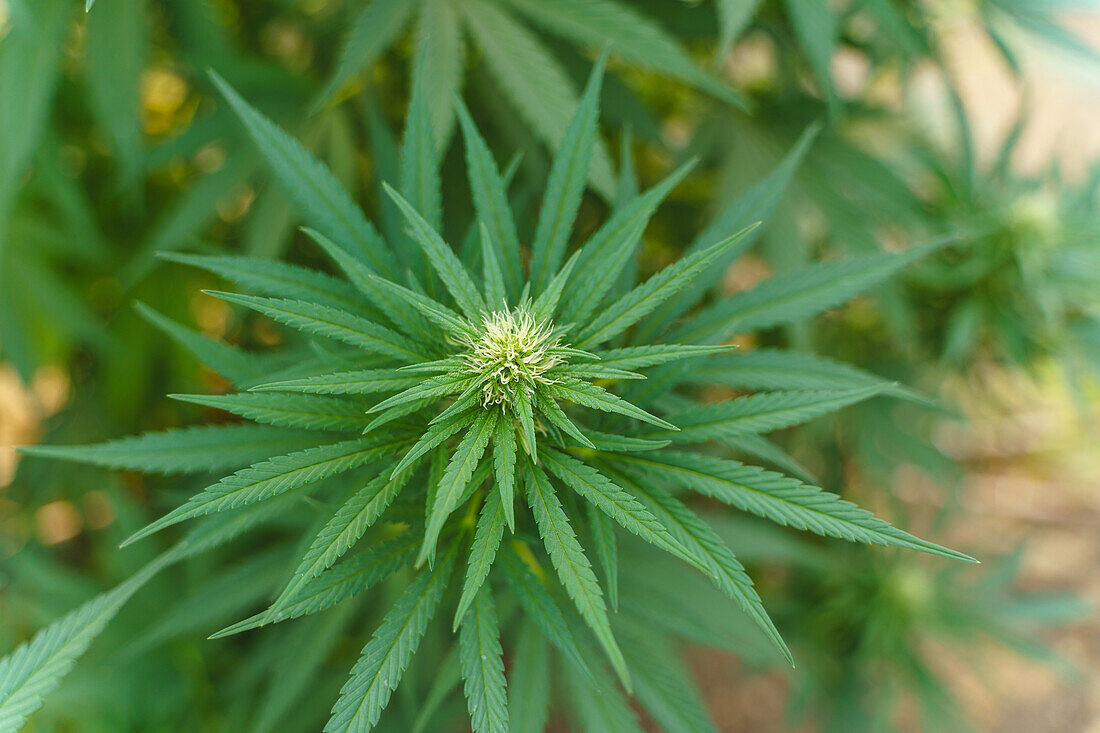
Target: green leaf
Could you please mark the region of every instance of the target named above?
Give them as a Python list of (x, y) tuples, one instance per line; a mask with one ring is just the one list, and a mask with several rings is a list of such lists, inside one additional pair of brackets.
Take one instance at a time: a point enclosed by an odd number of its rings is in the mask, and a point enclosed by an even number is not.
[(736, 347), (727, 345), (711, 346), (707, 345), (656, 344), (658, 345), (628, 347), (600, 352), (600, 365), (627, 370), (654, 366), (687, 358), (697, 358), (726, 352)]
[(372, 276), (372, 281), (374, 285), (372, 292), (387, 291), (393, 294), (397, 300), (404, 302), (425, 316), (437, 326), (453, 336), (460, 338), (468, 338), (475, 335), (470, 323), (452, 310), (431, 298), (379, 277)]
[[(438, 230), (442, 227), (442, 185), (439, 168), (440, 158), (432, 125), (431, 113), (426, 96), (427, 79), (423, 75), (427, 70), (420, 57), (428, 53), (428, 49), (432, 44), (422, 39), (413, 68), (412, 87), (400, 157), (400, 191), (424, 218), (433, 229)], [(421, 250), (402, 235), (400, 242), (404, 248), (406, 265), (415, 271), (426, 285), (431, 283), (431, 273), (426, 269), (427, 263)], [(429, 7), (425, 4), (422, 14), (427, 12)]]
[(525, 483), (528, 500), (547, 551), (562, 583), (583, 618), (593, 631), (625, 687), (630, 690), (629, 674), (621, 652), (612, 634), (603, 595), (589, 562), (577, 540), (569, 521), (545, 473), (535, 465), (528, 462)]
[(345, 311), (305, 301), (242, 295), (216, 291), (203, 291), (209, 295), (250, 308), (280, 322), (303, 331), (342, 341), (351, 345), (404, 362), (423, 361), (427, 359), (419, 347), (403, 336), (387, 328)]
[(787, 661), (793, 665), (793, 657), (767, 613), (754, 587), (751, 579), (729, 549), (711, 528), (680, 502), (666, 493), (648, 484), (644, 488), (616, 471), (613, 475), (623, 487), (635, 494), (669, 530), (671, 534), (695, 555), (705, 559), (709, 574), (717, 587), (738, 603), (748, 616), (756, 622), (771, 640)]
[(532, 247), (531, 279), (536, 292), (542, 292), (558, 270), (578, 211), (590, 167), (598, 130), (599, 98), (607, 55), (605, 50), (594, 66), (578, 107), (566, 130), (547, 177)]
[[(219, 76), (211, 71), (211, 78), (243, 123), (285, 190), (296, 203), (311, 226), (341, 246), (348, 254), (365, 259), (374, 272), (393, 275), (397, 270), (396, 263), (382, 239), (329, 170), (314, 158), (293, 138), (249, 105)], [(393, 0), (390, 4), (406, 6), (412, 4), (401, 0)]]
[(497, 256), (492, 238), (484, 222), (479, 220), (479, 228), (483, 269), (483, 277), (485, 301), (490, 311), (500, 310), (507, 307), (507, 289)]
[[(509, 586), (527, 617), (535, 623), (545, 637), (557, 647), (567, 661), (592, 680), (593, 676), (570, 625), (543, 583), (541, 568), (539, 578), (532, 572), (531, 568), (511, 545), (505, 543), (500, 554), (500, 565)], [(529, 557), (530, 549), (522, 543), (512, 542), (521, 547)]]
[(547, 385), (546, 390), (555, 397), (586, 407), (602, 411), (624, 415), (661, 427), (668, 431), (677, 431), (676, 426), (648, 413), (594, 384), (583, 382), (563, 382)]
[(629, 468), (641, 478), (661, 477), (733, 506), (786, 526), (856, 542), (908, 548), (956, 559), (973, 560), (967, 556), (913, 536), (876, 517), (869, 512), (833, 494), (786, 476), (730, 460), (686, 453), (662, 452), (643, 455), (621, 455), (608, 458)]
[[(507, 13), (499, 3), (463, 3), (465, 18), (472, 34), (482, 51), (486, 65), (512, 103), (516, 112), (551, 150), (557, 148), (578, 106), (578, 98), (571, 80), (559, 62), (534, 33)], [(588, 172), (591, 185), (607, 201), (614, 195), (614, 177), (609, 155), (603, 143), (597, 139), (591, 168)]]
[(143, 303), (135, 302), (135, 308), (141, 316), (182, 346), (203, 364), (209, 367), (236, 385), (241, 386), (249, 385), (263, 378), (265, 371), (262, 362), (249, 352), (212, 339), (197, 331), (183, 326), (159, 313)]
[(425, 0), (422, 6), (418, 30), (420, 50), (414, 60), (414, 74), (424, 79), (424, 94), (431, 114), (437, 150), (445, 150), (454, 126), (454, 109), (452, 100), (462, 87), (464, 65), (462, 36), (454, 3), (449, 0)]
[(384, 474), (373, 479), (349, 498), (320, 530), (299, 562), (288, 584), (268, 610), (267, 615), (269, 620), (274, 619), (296, 595), (302, 586), (332, 566), (350, 549), (387, 509), (412, 476), (409, 470), (393, 476)]
[[(725, 208), (695, 239), (684, 254), (691, 255), (708, 247), (756, 221), (767, 221), (782, 200), (796, 171), (799, 167), (820, 131), (820, 126), (815, 124), (806, 128), (791, 149), (775, 169), (750, 189), (730, 202)], [(756, 229), (741, 240), (738, 246), (728, 250), (716, 260), (711, 269), (698, 277), (693, 288), (682, 291), (665, 302), (638, 327), (634, 336), (637, 343), (652, 342), (671, 323), (686, 312), (710, 290), (718, 284), (734, 259), (755, 241), (762, 229)]]
[(474, 733), (509, 733), (509, 721), (503, 660), (499, 626), (489, 590), (483, 587), (477, 594), (473, 605), (463, 618), (459, 637), (461, 674), (465, 681), (464, 690)]
[(167, 396), (173, 399), (223, 410), (259, 422), (282, 427), (315, 430), (360, 431), (367, 421), (362, 407), (351, 401), (303, 394), (281, 394), (254, 392), (224, 395), (188, 395), (172, 394)]
[(702, 570), (707, 571), (701, 561), (688, 553), (683, 546), (674, 539), (666, 528), (638, 501), (594, 468), (565, 454), (544, 447), (539, 451), (543, 464), (564, 483), (624, 528), (648, 542), (680, 558)]
[(592, 683), (570, 670), (563, 670), (580, 728), (587, 733), (642, 733), (637, 715), (602, 667), (595, 667), (594, 671), (596, 680)]
[(255, 425), (211, 425), (147, 433), (99, 444), (80, 446), (62, 446), (42, 445), (21, 447), (20, 451), (29, 455), (94, 464), (110, 468), (170, 474), (201, 473), (234, 469), (279, 453), (315, 445), (318, 439), (315, 433)]
[(839, 33), (839, 18), (827, 4), (805, 0), (785, 0), (784, 4), (792, 27), (812, 70), (820, 85), (828, 105), (831, 117), (839, 114), (839, 101), (832, 77), (832, 60)]
[(485, 307), (480, 294), (461, 262), (451, 249), (425, 219), (395, 190), (387, 184), (382, 183), (386, 193), (392, 198), (404, 215), (411, 227), (415, 238), (427, 256), (429, 261), (464, 314), (469, 318), (476, 321)]
[(589, 502), (586, 506), (588, 519), (596, 554), (603, 568), (608, 592), (608, 598), (612, 609), (617, 612), (619, 603), (619, 596), (618, 551), (613, 526), (607, 514), (596, 507), (593, 503)]
[(719, 20), (719, 47), (716, 54), (717, 58), (723, 58), (729, 53), (740, 34), (748, 25), (751, 21), (762, 1), (763, 0), (717, 0), (716, 4)]
[(532, 304), (530, 312), (536, 322), (542, 322), (553, 317), (557, 312), (559, 303), (564, 289), (581, 254), (579, 250), (568, 259), (565, 264), (551, 280), (543, 292), (539, 294)]
[(401, 34), (421, 0), (371, 0), (357, 17), (350, 31), (335, 72), (314, 103), (314, 108), (319, 108), (333, 98), (349, 80), (372, 65)]
[(402, 459), (393, 470), (394, 474), (412, 465), (422, 456), (440, 445), (449, 437), (472, 423), (480, 413), (474, 410), (453, 416), (447, 420), (436, 422), (428, 428), (417, 442)]
[(141, 117), (140, 86), (148, 49), (147, 10), (145, 0), (114, 0), (86, 20), (86, 45), (87, 72), (85, 79), (93, 113), (111, 142), (112, 153), (121, 163), (120, 175), (124, 179), (135, 172), (140, 163), (144, 145)]
[(540, 390), (534, 392), (535, 404), (542, 415), (553, 425), (586, 447), (594, 448), (585, 435), (579, 430), (551, 397), (544, 396)]
[(414, 376), (403, 376), (402, 372), (394, 369), (371, 369), (340, 372), (268, 383), (252, 386), (251, 391), (287, 391), (322, 394), (368, 394), (382, 392), (394, 392), (414, 386), (422, 382), (422, 378)]
[(56, 687), (62, 678), (129, 598), (160, 570), (178, 558), (174, 552), (168, 552), (160, 556), (114, 589), (98, 596), (38, 632), (33, 639), (18, 646), (12, 653), (0, 660), (0, 731), (11, 733), (21, 728), (29, 715), (42, 706), (44, 696)]
[[(742, 354), (730, 354), (708, 358), (685, 373), (681, 382), (695, 384), (719, 384), (740, 389), (763, 390), (837, 390), (886, 384), (881, 378), (855, 367), (812, 354), (766, 349), (754, 349)], [(905, 387), (890, 385), (886, 390), (892, 394), (928, 404), (929, 398)]]
[(411, 532), (393, 540), (373, 547), (338, 564), (302, 585), (291, 597), (285, 600), (281, 610), (270, 616), (266, 610), (230, 626), (212, 635), (211, 639), (222, 638), (272, 623), (296, 618), (325, 610), (371, 587), (408, 564), (412, 558), (420, 538)]
[(487, 228), (491, 242), (496, 248), (508, 291), (513, 297), (518, 295), (523, 278), (519, 241), (516, 226), (507, 196), (507, 187), (489, 148), (465, 106), (460, 100), (455, 103), (465, 145), (468, 179), (476, 211), (481, 224)]
[(520, 625), (510, 672), (508, 692), (508, 706), (510, 718), (511, 733), (544, 733), (549, 714), (550, 694), (550, 658), (546, 641), (535, 622), (525, 618)]
[(506, 0), (535, 22), (568, 39), (597, 48), (609, 47), (630, 64), (654, 70), (666, 76), (683, 81), (741, 109), (748, 109), (749, 103), (731, 88), (700, 70), (674, 37), (653, 21), (628, 6), (612, 0), (556, 0), (552, 4), (534, 0)]
[(241, 286), (263, 295), (314, 302), (339, 309), (362, 312), (371, 307), (361, 294), (347, 283), (315, 270), (275, 261), (244, 257), (220, 256), (208, 256), (174, 253), (161, 253), (160, 258), (205, 269)]
[(562, 300), (567, 305), (563, 310), (563, 321), (583, 322), (595, 310), (616, 279), (623, 266), (633, 255), (639, 240), (657, 206), (696, 164), (693, 159), (679, 167), (659, 183), (613, 213), (611, 217), (583, 246), (573, 276), (565, 288)]
[(706, 707), (690, 674), (676, 650), (661, 635), (653, 633), (651, 628), (631, 626), (627, 636), (631, 642), (624, 647), (635, 684), (635, 695), (665, 732), (672, 733), (716, 733), (716, 729), (706, 713)]
[(374, 727), (392, 692), (398, 685), (405, 670), (442, 598), (447, 585), (456, 552), (453, 546), (434, 570), (425, 570), (410, 585), (384, 619), (362, 652), (341, 692), (323, 733), (344, 733), (350, 731), (367, 731)]
[(457, 630), (464, 614), (488, 576), (503, 537), (504, 522), (504, 514), (499, 491), (490, 491), (483, 504), (470, 550), (466, 573), (461, 596), (457, 605), (452, 630)]
[(448, 516), (455, 509), (464, 490), (471, 480), (473, 473), (485, 451), (499, 417), (494, 413), (483, 411), (473, 421), (468, 431), (459, 444), (445, 470), (437, 488), (434, 499), (428, 512), (424, 543), (417, 561), (418, 565), (424, 562), (434, 552), (436, 541)]
[(651, 435), (669, 439), (675, 443), (694, 443), (736, 437), (747, 434), (764, 433), (802, 423), (881, 393), (891, 385), (879, 384), (870, 386), (846, 390), (767, 392), (702, 406), (671, 416), (679, 428), (677, 432), (667, 431)]
[(493, 469), (496, 485), (499, 491), (502, 508), (507, 525), (511, 531), (515, 532), (514, 499), (516, 480), (516, 470), (517, 450), (515, 433), (512, 422), (503, 414), (497, 423), (493, 439)]
[(705, 309), (674, 333), (672, 341), (721, 341), (738, 332), (758, 331), (804, 319), (840, 305), (884, 280), (909, 264), (952, 241), (955, 237), (947, 237), (925, 245), (914, 247), (900, 253), (883, 253), (832, 263), (813, 265), (768, 279), (751, 290), (739, 293)]
[(122, 545), (127, 545), (168, 527), (191, 518), (235, 508), (265, 500), (388, 456), (413, 440), (409, 436), (399, 434), (375, 436), (315, 447), (273, 458), (238, 471), (203, 490), (182, 505), (131, 536)]
[(757, 224), (746, 228), (707, 249), (684, 257), (655, 275), (623, 296), (600, 313), (598, 317), (578, 336), (574, 345), (579, 348), (601, 344), (611, 339), (642, 318), (663, 302), (688, 285), (720, 256), (756, 228)]

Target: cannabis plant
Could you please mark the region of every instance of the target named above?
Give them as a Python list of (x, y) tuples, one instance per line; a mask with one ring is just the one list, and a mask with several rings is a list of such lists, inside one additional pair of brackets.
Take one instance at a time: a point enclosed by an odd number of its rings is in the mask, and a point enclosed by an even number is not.
[[(325, 731), (366, 730), (375, 726), (430, 628), (456, 632), (456, 657), (472, 726), (477, 731), (541, 728), (550, 700), (544, 657), (529, 655), (547, 641), (557, 649), (584, 723), (630, 712), (587, 646), (594, 641), (627, 693), (633, 689), (632, 667), (646, 667), (645, 641), (624, 650), (612, 626), (643, 623), (637, 603), (618, 620), (618, 567), (651, 562), (630, 536), (695, 569), (747, 615), (789, 662), (792, 658), (742, 565), (715, 531), (691, 509), (689, 491), (791, 527), (858, 542), (901, 547), (965, 561), (969, 557), (907, 534), (838, 496), (784, 475), (732, 460), (731, 451), (770, 452), (760, 435), (897, 388), (857, 370), (774, 351), (743, 358), (724, 343), (733, 334), (790, 322), (838, 304), (943, 243), (796, 271), (729, 298), (707, 298), (727, 265), (748, 245), (754, 232), (752, 207), (731, 207), (686, 248), (684, 257), (640, 282), (632, 260), (651, 213), (691, 167), (683, 165), (651, 189), (624, 199), (580, 247), (569, 253), (576, 215), (592, 163), (603, 65), (600, 60), (561, 141), (547, 180), (529, 248), (521, 245), (504, 174), (461, 101), (455, 100), (476, 217), (458, 250), (442, 239), (439, 159), (423, 74), (415, 78), (396, 185), (385, 189), (406, 221), (401, 237), (388, 241), (376, 231), (324, 167), (217, 76), (213, 79), (312, 228), (307, 232), (341, 272), (341, 278), (287, 264), (242, 258), (173, 255), (171, 259), (212, 270), (254, 292), (208, 294), (262, 314), (300, 333), (289, 355), (249, 354), (175, 327), (176, 336), (242, 391), (216, 395), (176, 395), (252, 421), (149, 434), (89, 447), (37, 447), (31, 453), (129, 469), (182, 474), (237, 469), (128, 538), (127, 545), (189, 520), (211, 516), (125, 583), (59, 620), (0, 663), (0, 730), (15, 730), (126, 600), (158, 571), (280, 516), (301, 527), (301, 506), (325, 511), (322, 520), (309, 523), (283, 589), (265, 609), (214, 634), (223, 637), (325, 611), (385, 580), (396, 596), (340, 690)], [(726, 385), (771, 371), (770, 390), (714, 402), (702, 401), (700, 365)], [(651, 659), (642, 700), (659, 720), (669, 715), (667, 691), (690, 683), (655, 686)], [(502, 652), (517, 611), (522, 619), (508, 681)], [(750, 201), (761, 207), (778, 196), (767, 181)], [(659, 628), (691, 628), (668, 617)], [(588, 554), (598, 557), (602, 584)]]

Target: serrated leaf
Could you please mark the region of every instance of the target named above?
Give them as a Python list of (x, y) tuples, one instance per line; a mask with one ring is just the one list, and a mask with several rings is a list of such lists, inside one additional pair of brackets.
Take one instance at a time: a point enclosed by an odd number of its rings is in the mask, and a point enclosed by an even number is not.
[(323, 305), (361, 313), (370, 306), (354, 288), (347, 283), (315, 270), (271, 260), (230, 256), (210, 256), (175, 253), (164, 253), (159, 256), (166, 260), (204, 269), (234, 283), (263, 295), (314, 302)]
[(662, 452), (645, 455), (614, 456), (609, 459), (631, 468), (641, 477), (659, 476), (735, 507), (786, 526), (856, 542), (908, 548), (956, 559), (973, 560), (967, 556), (913, 536), (876, 517), (866, 510), (831, 493), (783, 475), (730, 460), (687, 453)]
[(431, 113), (436, 145), (439, 150), (445, 150), (452, 133), (455, 118), (452, 100), (462, 87), (464, 65), (462, 36), (455, 7), (451, 0), (425, 0), (422, 7), (418, 30), (421, 51), (414, 60), (414, 74), (420, 74), (424, 80), (427, 106)]
[(807, 318), (839, 305), (884, 280), (914, 261), (954, 240), (953, 236), (921, 246), (913, 247), (901, 253), (883, 253), (832, 263), (813, 265), (768, 279), (751, 290), (741, 292), (705, 309), (674, 332), (673, 341), (721, 341), (738, 332), (757, 331)]
[(403, 536), (371, 548), (340, 563), (304, 584), (284, 604), (281, 610), (269, 617), (266, 610), (230, 626), (212, 635), (211, 639), (222, 638), (265, 625), (316, 613), (327, 609), (369, 588), (408, 564), (412, 559), (420, 539), (411, 532)]
[(442, 598), (447, 585), (456, 551), (452, 547), (434, 570), (425, 570), (410, 585), (386, 616), (362, 652), (341, 692), (323, 733), (343, 733), (353, 731), (366, 731), (373, 728), (404, 672)]
[[(426, 55), (431, 43), (422, 38), (413, 68), (411, 95), (402, 142), (400, 158), (400, 191), (424, 218), (433, 229), (439, 230), (442, 225), (442, 206), (441, 179), (439, 170), (440, 160), (425, 88), (429, 81), (423, 74), (427, 71), (422, 57)], [(423, 283), (430, 283), (431, 274), (427, 269), (427, 262), (420, 248), (403, 236), (401, 242), (407, 266), (417, 273)], [(422, 12), (422, 19), (429, 10), (426, 3)]]
[(754, 587), (751, 579), (726, 545), (709, 527), (677, 499), (658, 489), (648, 485), (643, 488), (640, 484), (630, 481), (620, 473), (614, 472), (614, 477), (646, 505), (650, 510), (689, 551), (706, 560), (710, 575), (716, 586), (736, 601), (750, 618), (760, 626), (788, 662), (793, 665), (792, 655), (767, 613)]
[(459, 499), (471, 479), (475, 469), (485, 451), (499, 418), (496, 414), (483, 411), (475, 418), (457, 448), (441, 478), (428, 514), (423, 547), (417, 561), (418, 566), (434, 552), (436, 540), (447, 518), (456, 507)]
[(599, 314), (578, 336), (574, 345), (578, 348), (602, 344), (628, 328), (685, 287), (717, 259), (758, 226), (752, 225), (705, 250), (685, 256), (626, 294)]
[(509, 721), (503, 660), (499, 626), (489, 590), (483, 587), (477, 594), (473, 605), (463, 618), (459, 637), (460, 665), (465, 682), (464, 690), (473, 733), (509, 733)]
[(168, 527), (191, 518), (244, 506), (268, 499), (384, 457), (413, 441), (409, 435), (395, 435), (374, 436), (314, 447), (270, 459), (241, 470), (208, 487), (192, 497), (184, 504), (134, 534), (122, 544), (127, 545)]
[(314, 103), (314, 107), (320, 107), (334, 97), (347, 82), (374, 63), (398, 37), (408, 23), (420, 0), (371, 0), (354, 21), (343, 49), (336, 71)]
[(553, 161), (546, 182), (532, 246), (531, 279), (536, 293), (541, 293), (558, 270), (575, 220), (587, 180), (598, 130), (599, 98), (607, 55), (605, 50), (594, 66), (577, 109), (566, 130)]
[(121, 176), (125, 178), (133, 174), (140, 163), (144, 144), (141, 122), (140, 92), (141, 78), (148, 50), (147, 11), (144, 0), (113, 0), (107, 6), (88, 18), (86, 25), (86, 55), (88, 71), (85, 77), (92, 110), (111, 143), (112, 154), (121, 161)]
[(159, 313), (143, 303), (137, 302), (134, 307), (140, 315), (186, 349), (201, 362), (238, 386), (244, 386), (255, 382), (263, 377), (265, 371), (261, 362), (252, 354), (222, 342), (214, 340), (199, 332), (181, 325)]
[[(211, 72), (211, 78), (245, 126), (256, 145), (266, 158), (276, 177), (313, 227), (337, 243), (350, 254), (364, 259), (376, 273), (391, 274), (397, 273), (396, 263), (382, 239), (329, 170), (314, 158), (293, 138), (248, 104), (217, 73)], [(406, 6), (412, 4), (399, 0), (391, 0), (390, 4)]]
[(485, 307), (480, 294), (462, 263), (440, 236), (422, 216), (395, 190), (383, 182), (384, 190), (395, 202), (411, 227), (413, 235), (427, 256), (430, 263), (466, 317), (476, 321)]
[(537, 0), (506, 0), (531, 19), (553, 32), (580, 43), (599, 48), (611, 47), (614, 53), (633, 65), (651, 69), (669, 77), (686, 82), (736, 107), (747, 109), (749, 104), (738, 92), (700, 70), (675, 38), (655, 22), (628, 6), (612, 0), (557, 0), (552, 3), (544, 3)]
[(620, 649), (612, 634), (602, 593), (588, 560), (578, 542), (568, 519), (545, 473), (535, 465), (528, 463), (525, 474), (525, 484), (528, 501), (546, 549), (562, 583), (582, 617), (592, 630), (625, 687), (630, 690), (629, 674)]
[(657, 206), (696, 164), (693, 159), (679, 167), (660, 182), (613, 213), (611, 217), (583, 246), (573, 276), (566, 286), (562, 298), (566, 305), (562, 311), (564, 321), (584, 322), (595, 310), (618, 276), (623, 266), (633, 255), (640, 238)]
[(543, 464), (565, 484), (576, 491), (589, 502), (624, 528), (648, 542), (694, 565), (705, 572), (706, 568), (701, 561), (690, 554), (670, 534), (668, 530), (640, 503), (596, 469), (576, 459), (543, 446), (540, 451)]
[(506, 416), (502, 415), (497, 424), (493, 439), (493, 470), (495, 482), (500, 494), (500, 499), (506, 523), (511, 531), (515, 532), (514, 497), (516, 482), (516, 471), (517, 449), (514, 427)]
[(13, 733), (22, 727), (29, 715), (41, 707), (44, 695), (56, 687), (62, 678), (129, 598), (160, 570), (178, 558), (174, 553), (168, 552), (160, 556), (114, 589), (96, 597), (40, 631), (29, 641), (16, 648), (12, 653), (0, 660), (0, 732)]
[(496, 311), (507, 308), (507, 289), (496, 253), (496, 249), (488, 229), (483, 221), (479, 221), (479, 228), (482, 260), (483, 264), (484, 299), (490, 311)]
[(201, 473), (234, 469), (279, 453), (315, 445), (318, 437), (310, 432), (255, 425), (212, 425), (153, 432), (92, 445), (78, 446), (62, 446), (42, 445), (21, 447), (20, 451), (29, 455), (87, 463), (110, 468), (169, 474)]
[(321, 394), (369, 394), (381, 392), (396, 392), (416, 385), (422, 382), (422, 378), (404, 375), (396, 369), (369, 369), (334, 373), (261, 384), (251, 387), (251, 391), (288, 391)]
[(627, 416), (655, 425), (670, 431), (677, 430), (676, 426), (648, 413), (594, 384), (579, 381), (571, 382), (564, 382), (546, 385), (546, 390), (555, 397), (586, 407)]
[(608, 594), (608, 598), (611, 608), (617, 612), (619, 604), (619, 592), (618, 551), (613, 526), (607, 514), (597, 508), (593, 503), (589, 502), (586, 506), (589, 525), (596, 554), (603, 568)]
[(436, 422), (428, 428), (417, 442), (394, 468), (393, 473), (403, 470), (412, 465), (423, 455), (439, 446), (448, 438), (460, 430), (470, 425), (478, 415), (478, 411), (471, 411), (465, 414), (453, 416), (447, 420)]
[(329, 568), (352, 547), (386, 510), (412, 476), (409, 470), (392, 477), (386, 473), (375, 478), (349, 498), (320, 530), (299, 562), (287, 585), (267, 612), (267, 619), (271, 620), (284, 609), (289, 601), (295, 598), (298, 591), (305, 584)]
[(505, 520), (499, 490), (489, 492), (482, 507), (471, 547), (461, 596), (457, 605), (453, 625), (453, 630), (458, 628), (464, 614), (488, 576), (502, 539)]
[(624, 647), (634, 677), (636, 697), (667, 733), (716, 733), (715, 726), (706, 713), (706, 707), (692, 678), (676, 650), (663, 638), (647, 627), (634, 629), (633, 624), (628, 635), (630, 643)]
[(764, 433), (802, 423), (881, 393), (892, 385), (879, 384), (846, 390), (767, 392), (702, 406), (671, 416), (680, 430), (651, 434), (677, 443), (694, 443), (736, 437), (747, 434)]
[[(552, 150), (557, 148), (578, 106), (578, 98), (571, 81), (559, 62), (538, 37), (495, 3), (463, 3), (465, 18), (473, 36), (483, 52), (486, 65), (514, 106), (515, 110), (527, 123), (539, 138)], [(589, 176), (593, 188), (609, 201), (614, 192), (614, 179), (609, 155), (603, 143), (597, 139)]]
[(506, 184), (494, 160), (491, 152), (464, 104), (457, 100), (456, 106), (458, 117), (464, 140), (469, 184), (480, 223), (488, 229), (491, 243), (495, 246), (509, 293), (514, 297), (518, 295), (523, 277), (517, 230), (508, 199)]
[(297, 329), (334, 339), (404, 362), (422, 361), (427, 359), (419, 347), (400, 334), (357, 315), (342, 310), (304, 301), (243, 295), (214, 291), (203, 291), (212, 296), (247, 307)]
[(634, 369), (655, 366), (687, 358), (697, 358), (726, 352), (736, 347), (725, 345), (703, 345), (657, 344), (655, 345), (628, 347), (600, 352), (600, 365), (621, 369)]
[(282, 427), (315, 430), (353, 431), (358, 432), (367, 422), (363, 408), (351, 401), (303, 394), (284, 394), (252, 392), (224, 395), (168, 395), (173, 399), (223, 410), (258, 422)]

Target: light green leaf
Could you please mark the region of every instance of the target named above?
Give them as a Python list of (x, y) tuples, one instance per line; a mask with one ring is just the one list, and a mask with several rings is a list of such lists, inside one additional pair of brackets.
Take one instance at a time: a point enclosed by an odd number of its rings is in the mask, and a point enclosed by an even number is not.
[(546, 386), (546, 390), (555, 397), (586, 407), (606, 412), (615, 413), (634, 418), (663, 428), (667, 431), (677, 431), (676, 426), (648, 413), (594, 384), (579, 381), (573, 382), (562, 382)]
[(515, 532), (514, 497), (516, 482), (516, 470), (517, 450), (515, 432), (511, 421), (503, 414), (498, 421), (493, 439), (493, 469), (496, 485), (500, 493), (500, 499), (504, 516), (510, 530)]
[(368, 394), (382, 392), (394, 392), (414, 386), (422, 382), (422, 378), (413, 376), (403, 376), (402, 372), (394, 369), (371, 369), (340, 372), (261, 384), (252, 387), (251, 391), (287, 391), (322, 394)]
[(544, 733), (549, 714), (550, 694), (550, 658), (546, 641), (535, 622), (525, 618), (521, 623), (515, 648), (508, 689), (508, 706), (512, 733)]
[(262, 362), (253, 354), (220, 341), (216, 341), (197, 331), (186, 327), (164, 316), (143, 303), (135, 302), (135, 308), (141, 316), (182, 346), (203, 364), (214, 370), (237, 386), (246, 386), (262, 378), (266, 371)]

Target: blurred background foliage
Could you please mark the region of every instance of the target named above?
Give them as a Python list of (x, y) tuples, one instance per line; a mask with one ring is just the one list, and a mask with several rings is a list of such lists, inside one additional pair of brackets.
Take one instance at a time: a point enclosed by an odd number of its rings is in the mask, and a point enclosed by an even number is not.
[[(1097, 528), (1096, 382), (1100, 360), (1100, 229), (1096, 124), (1069, 134), (1070, 156), (1035, 155), (1033, 129), (1048, 126), (1059, 105), (1033, 76), (1035, 58), (1057, 58), (1053, 73), (1085, 78), (1095, 106), (1099, 56), (1073, 24), (1086, 15), (1065, 0), (699, 0), (99, 0), (88, 14), (72, 0), (0, 0), (0, 637), (4, 651), (94, 593), (128, 576), (152, 557), (149, 547), (114, 549), (152, 513), (198, 487), (16, 457), (13, 445), (42, 441), (76, 443), (225, 416), (162, 398), (163, 393), (225, 389), (219, 376), (200, 369), (181, 345), (204, 334), (247, 346), (275, 346), (282, 333), (197, 293), (218, 279), (157, 258), (163, 252), (234, 252), (324, 266), (297, 227), (297, 214), (212, 91), (206, 69), (214, 69), (325, 162), (383, 230), (400, 237), (398, 219), (379, 194), (381, 180), (393, 178), (412, 65), (425, 64), (443, 161), (450, 241), (464, 240), (468, 197), (450, 99), (462, 95), (502, 161), (514, 160), (513, 202), (529, 209), (597, 52), (610, 45), (613, 58), (603, 92), (604, 125), (579, 226), (591, 228), (622, 193), (612, 171), (624, 167), (644, 185), (692, 155), (702, 163), (658, 212), (646, 235), (642, 266), (655, 271), (672, 259), (697, 229), (736, 197), (756, 202), (768, 223), (753, 252), (723, 276), (730, 293), (806, 262), (903, 248), (949, 232), (957, 241), (874, 292), (807, 325), (739, 337), (740, 346), (761, 353), (760, 385), (767, 386), (767, 347), (784, 346), (852, 363), (921, 391), (908, 401), (874, 400), (781, 436), (764, 457), (833, 490), (844, 485), (903, 524), (924, 528), (989, 561), (979, 569), (934, 569), (922, 558), (828, 547), (745, 521), (724, 529), (734, 548), (762, 572), (761, 589), (802, 664), (779, 672), (747, 643), (723, 643), (721, 626), (692, 646), (726, 648), (733, 658), (691, 650), (686, 658), (721, 729), (952, 730), (1082, 730), (1099, 724), (1100, 630), (1084, 621), (1097, 595), (1100, 546), (1081, 541)], [(223, 549), (159, 578), (133, 601), (31, 724), (34, 731), (312, 730), (340, 685), (355, 648), (344, 635), (358, 607), (253, 637), (202, 641), (276, 590), (282, 565), (245, 563)], [(1012, 696), (989, 669), (989, 642), (1045, 661), (1062, 676), (1035, 705), (1061, 706), (1047, 727), (1013, 727)], [(398, 694), (395, 730), (432, 724), (415, 716), (438, 665), (425, 648)], [(975, 55), (978, 46), (1015, 102), (992, 133), (980, 80), (966, 75)], [(781, 200), (754, 199), (753, 184), (769, 175), (788, 184)], [(463, 707), (454, 695), (439, 700), (439, 720)], [(1068, 559), (1079, 572), (1041, 572)], [(127, 665), (107, 663), (112, 649), (124, 649)], [(1030, 565), (1023, 535), (1041, 552)], [(734, 689), (767, 690), (752, 701)], [(255, 542), (278, 542), (276, 526)]]

